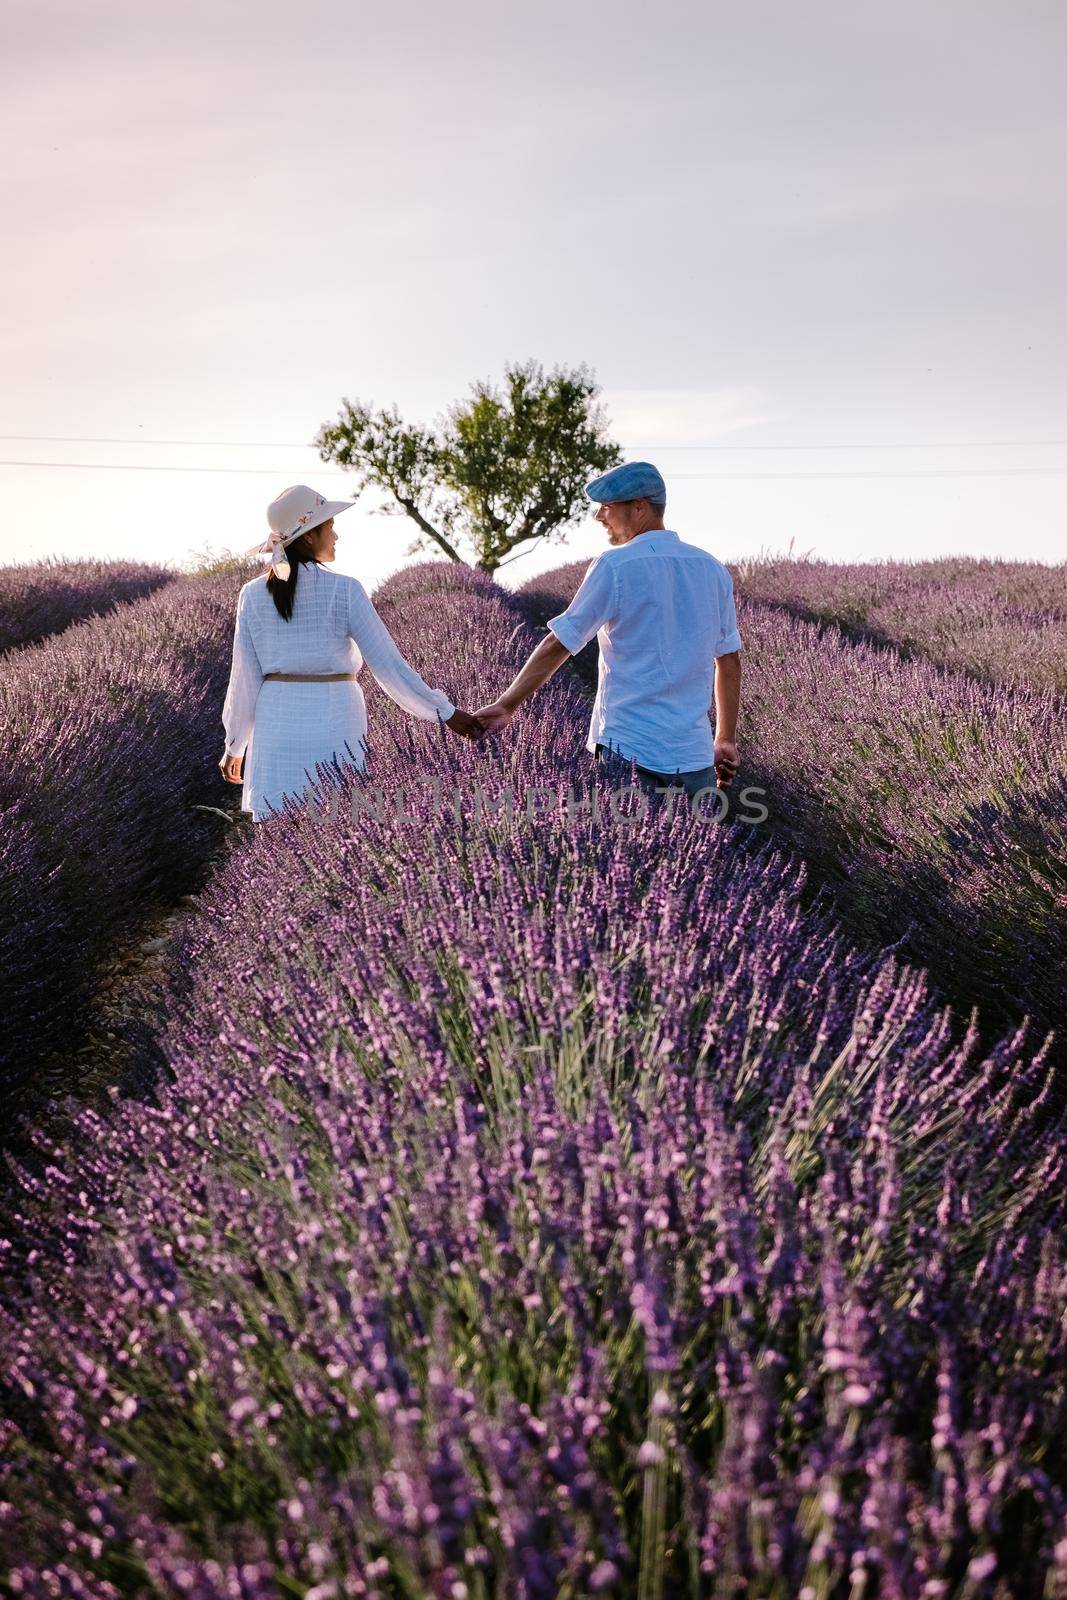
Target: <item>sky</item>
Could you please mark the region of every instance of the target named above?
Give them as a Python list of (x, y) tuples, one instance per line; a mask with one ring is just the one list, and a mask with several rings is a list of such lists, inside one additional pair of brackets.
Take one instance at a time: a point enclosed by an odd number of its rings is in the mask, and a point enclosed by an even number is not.
[[(1067, 96), (1063, 96), (1067, 13), (1052, 1), (761, 4), (458, 0), (447, 7), (352, 0), (183, 0), (181, 7), (120, 0), (7, 0), (0, 16), (0, 362), (0, 562), (94, 555), (170, 562), (246, 548), (264, 534), (267, 501), (294, 481), (343, 497), (347, 484), (308, 445), (347, 395), (430, 424), (477, 379), (500, 381), (507, 361), (591, 367), (601, 385), (611, 433), (630, 458), (653, 459), (668, 481), (667, 525), (726, 560), (791, 551), (842, 561), (954, 554), (1060, 561), (1067, 559)], [(373, 582), (405, 563), (414, 528), (367, 494), (339, 523), (338, 568)], [(605, 537), (587, 515), (560, 544), (535, 548), (507, 568), (509, 582), (601, 548)]]

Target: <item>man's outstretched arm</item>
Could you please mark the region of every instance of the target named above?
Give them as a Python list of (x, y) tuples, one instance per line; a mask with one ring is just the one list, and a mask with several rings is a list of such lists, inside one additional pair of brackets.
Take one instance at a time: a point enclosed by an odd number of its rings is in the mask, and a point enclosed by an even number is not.
[(551, 631), (531, 653), (521, 670), (503, 694), (494, 702), (478, 709), (474, 714), (487, 732), (496, 733), (506, 727), (517, 708), (534, 694), (570, 657), (570, 653)]

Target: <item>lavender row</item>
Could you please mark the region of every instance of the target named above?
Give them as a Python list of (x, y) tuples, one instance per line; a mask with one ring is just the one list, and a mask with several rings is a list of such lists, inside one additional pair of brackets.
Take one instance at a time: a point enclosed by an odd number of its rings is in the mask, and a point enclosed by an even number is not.
[(83, 561), (64, 561), (48, 559), (32, 563), (0, 567), (0, 653), (38, 642), (92, 616), (104, 615), (123, 603), (138, 600), (174, 580), (174, 572), (158, 566), (133, 562)]
[(953, 558), (911, 563), (891, 562), (839, 564), (816, 560), (759, 560), (734, 564), (738, 592), (752, 599), (779, 606), (802, 619), (839, 625), (852, 634), (990, 682), (1055, 689), (1062, 696), (1067, 690), (1067, 565)]
[[(84, 1114), (77, 1153), (27, 1185), (6, 1230), (11, 1261), (0, 1326), (7, 1418), (0, 1440), (0, 1538), (15, 1593), (496, 1597), (771, 1594), (985, 1597), (1066, 1592), (1067, 1476), (1055, 1443), (1065, 1425), (1064, 1127), (1048, 1115), (1048, 1063), (1014, 1036), (980, 1059), (973, 1032), (961, 1046), (922, 974), (842, 939), (825, 905), (801, 907), (802, 870), (746, 830), (678, 811), (668, 820), (575, 768), (587, 707), (563, 680), (495, 747), (461, 747), (375, 703), (371, 775), (326, 774), (318, 808), (262, 825), (201, 896), (177, 953), (166, 1049), (174, 1078), (156, 1106)], [(375, 597), (408, 656), (463, 666), (471, 704), (497, 689), (531, 642), (489, 581), (426, 568)]]
[(198, 803), (218, 804), (219, 705), (226, 686), (238, 576), (181, 579), (110, 616), (94, 619), (13, 657), (0, 680), (0, 877), (0, 959), (9, 988), (0, 1053), (0, 1087), (8, 1098), (28, 1083), (35, 1063), (68, 1036), (84, 1000), (95, 962), (119, 933), (143, 914), (146, 904), (182, 891), (214, 834)]
[[(896, 945), (904, 957), (928, 968), (962, 1006), (979, 1005), (990, 1022), (1002, 1028), (1026, 1012), (1040, 1028), (1058, 1027), (1067, 1011), (1067, 894), (1059, 864), (1067, 857), (1067, 721), (1053, 689), (985, 684), (876, 645), (850, 640), (776, 608), (740, 598), (737, 613), (745, 645), (740, 725), (745, 781), (764, 788), (770, 833), (805, 856), (816, 881), (834, 885), (843, 918), (859, 937)], [(535, 626), (565, 608), (586, 567), (576, 562), (536, 579), (516, 596)], [(578, 662), (588, 679), (596, 670), (595, 644), (591, 659)]]

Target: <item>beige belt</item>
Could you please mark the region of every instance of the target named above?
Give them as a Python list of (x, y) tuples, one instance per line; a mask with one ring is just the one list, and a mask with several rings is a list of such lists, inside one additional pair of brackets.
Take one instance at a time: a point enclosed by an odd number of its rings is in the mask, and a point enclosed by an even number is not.
[(291, 682), (326, 682), (355, 680), (357, 675), (353, 672), (344, 672), (322, 675), (309, 675), (280, 672), (270, 672), (264, 675), (264, 680)]

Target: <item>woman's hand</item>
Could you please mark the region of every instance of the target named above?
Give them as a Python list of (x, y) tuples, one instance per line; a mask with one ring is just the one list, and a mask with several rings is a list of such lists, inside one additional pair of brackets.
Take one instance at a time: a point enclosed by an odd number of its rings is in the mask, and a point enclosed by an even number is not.
[(485, 730), (481, 722), (475, 717), (457, 708), (451, 717), (445, 720), (445, 725), (455, 733), (463, 737), (473, 740), (479, 739), (483, 734)]
[(244, 756), (232, 755), (224, 753), (219, 762), (220, 771), (225, 781), (232, 784), (243, 784), (242, 772)]

